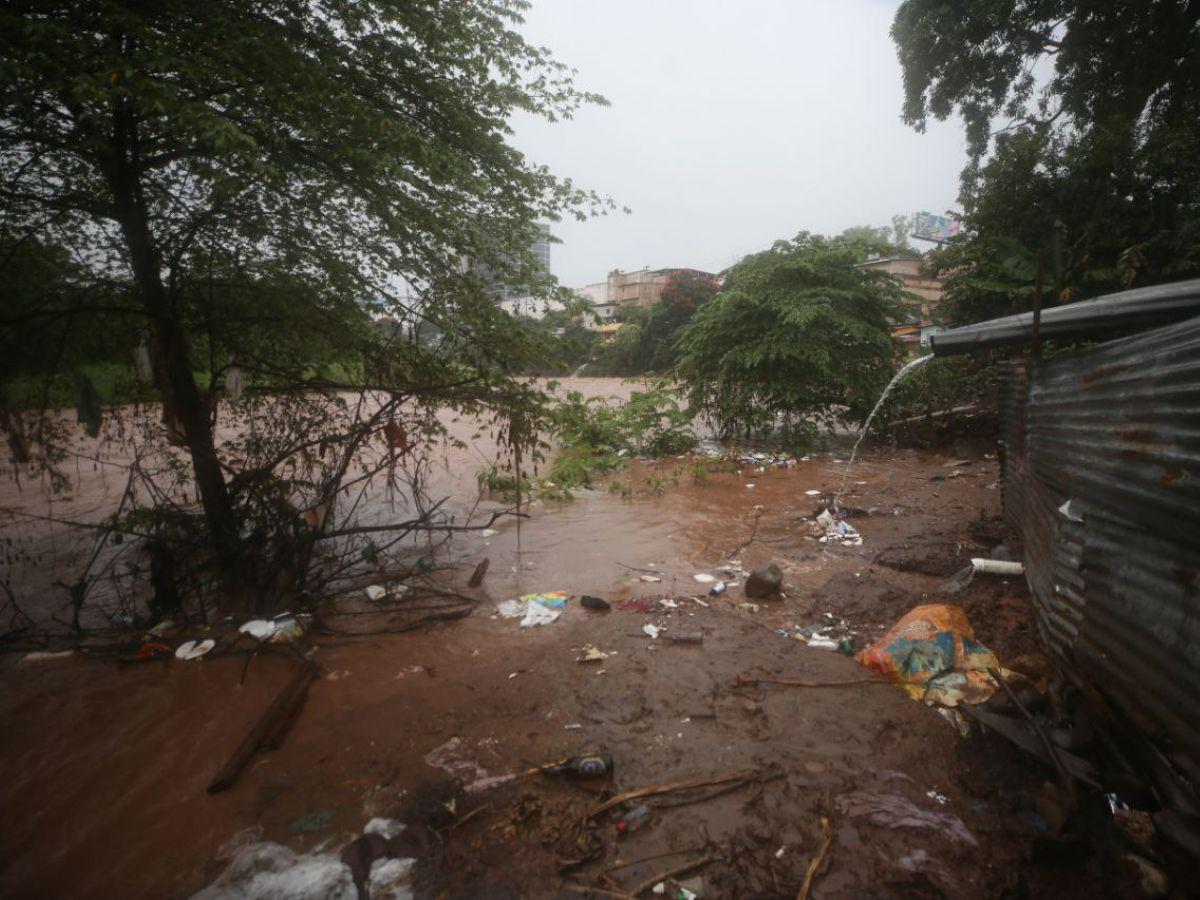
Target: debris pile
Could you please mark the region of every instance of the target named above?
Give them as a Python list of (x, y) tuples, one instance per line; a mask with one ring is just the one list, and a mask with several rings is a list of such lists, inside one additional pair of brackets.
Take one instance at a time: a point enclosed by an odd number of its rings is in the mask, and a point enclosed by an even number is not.
[(903, 617), (881, 640), (858, 653), (855, 658), (859, 663), (891, 681), (898, 683), (911, 698), (952, 708), (960, 702), (983, 703), (999, 689), (990, 672), (1000, 670), (999, 662), (990, 650), (976, 642), (969, 620), (960, 607), (939, 604), (918, 606)]

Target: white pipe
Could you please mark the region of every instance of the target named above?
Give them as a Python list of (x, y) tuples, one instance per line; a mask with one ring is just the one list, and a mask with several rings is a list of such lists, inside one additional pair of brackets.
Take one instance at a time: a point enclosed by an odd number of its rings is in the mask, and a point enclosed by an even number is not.
[(1002, 575), (1020, 575), (1024, 573), (1023, 563), (1018, 562), (980, 558), (971, 558), (971, 564), (975, 571), (987, 574)]

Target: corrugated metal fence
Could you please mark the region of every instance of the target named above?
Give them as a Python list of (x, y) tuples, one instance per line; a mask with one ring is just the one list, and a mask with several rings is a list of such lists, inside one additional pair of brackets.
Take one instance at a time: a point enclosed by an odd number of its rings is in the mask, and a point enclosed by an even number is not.
[(1046, 360), (1007, 362), (1001, 383), (1005, 516), (1023, 538), (1024, 560), (1036, 607), (1039, 628), (1045, 642), (1163, 748), (1181, 750), (1200, 766), (1200, 317)]

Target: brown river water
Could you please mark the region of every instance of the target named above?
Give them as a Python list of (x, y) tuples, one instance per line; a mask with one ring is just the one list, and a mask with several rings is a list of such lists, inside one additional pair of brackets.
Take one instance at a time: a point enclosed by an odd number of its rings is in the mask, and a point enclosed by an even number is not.
[[(862, 547), (821, 545), (807, 531), (818, 500), (841, 486), (845, 451), (815, 455), (786, 469), (750, 465), (695, 481), (690, 459), (637, 464), (618, 476), (640, 483), (651, 474), (668, 485), (660, 495), (582, 492), (573, 503), (535, 504), (528, 518), (456, 538), (442, 581), (479, 601), (469, 618), (408, 633), (312, 639), (321, 674), (280, 749), (255, 757), (232, 790), (209, 796), (204, 786), (287, 678), (291, 663), (282, 654), (259, 654), (245, 673), (241, 656), (116, 668), (111, 659), (82, 655), (38, 662), (2, 661), (0, 755), (0, 894), (17, 897), (186, 897), (213, 881), (228, 864), (227, 842), (246, 829), (302, 852), (344, 844), (374, 815), (407, 816), (448, 774), (426, 760), (453, 737), (473, 774), (499, 775), (581, 751), (601, 749), (614, 755), (616, 790), (747, 769), (771, 775), (764, 783), (687, 806), (655, 808), (645, 829), (620, 839), (611, 820), (597, 820), (589, 833), (599, 856), (564, 871), (563, 835), (576, 834), (581, 813), (595, 798), (586, 788), (542, 778), (500, 788), (460, 827), (442, 831), (437, 856), (418, 868), (417, 896), (563, 897), (562, 877), (628, 889), (672, 861), (638, 863), (597, 883), (604, 865), (703, 848), (714, 858), (702, 868), (703, 897), (795, 896), (838, 798), (881, 792), (961, 822), (971, 841), (948, 829), (888, 827), (844, 812), (833, 815), (836, 840), (813, 897), (845, 896), (892, 885), (885, 895), (998, 896), (1010, 887), (1034, 833), (1019, 820), (1041, 781), (1010, 759), (985, 757), (993, 767), (1006, 766), (1007, 790), (999, 795), (978, 759), (964, 761), (953, 726), (890, 686), (861, 684), (823, 690), (738, 686), (746, 672), (838, 682), (861, 680), (863, 669), (841, 654), (806, 647), (774, 629), (846, 620), (859, 647), (879, 635), (909, 608), (936, 597), (941, 578), (978, 550), (973, 525), (997, 514), (996, 463), (977, 451), (948, 478), (944, 456), (905, 451), (865, 453), (841, 502), (861, 511)], [(975, 584), (958, 599), (973, 617), (978, 636), (1005, 658), (1030, 648), (1029, 623), (1021, 584)], [(554, 590), (605, 597), (615, 609), (598, 615), (571, 600), (559, 621), (527, 630), (494, 614), (496, 604), (526, 592)], [(783, 598), (750, 605), (740, 586), (714, 598), (692, 576), (736, 560), (747, 568), (772, 561), (784, 571)], [(447, 455), (435, 486), (466, 507), (476, 501), (475, 474), (491, 448)], [(647, 638), (645, 624), (702, 633), (703, 643), (685, 645)], [(616, 395), (630, 390), (615, 379), (576, 379), (567, 386)], [(291, 824), (314, 811), (332, 815), (317, 833), (294, 833)], [(492, 566), (479, 590), (465, 587), (475, 563), (487, 556)], [(585, 642), (612, 654), (599, 665), (576, 662)], [(80, 519), (101, 509), (99, 496), (79, 494)], [(53, 533), (59, 560), (73, 559), (67, 532)], [(912, 563), (895, 567), (875, 562), (886, 548)], [(25, 511), (39, 507), (26, 485)]]

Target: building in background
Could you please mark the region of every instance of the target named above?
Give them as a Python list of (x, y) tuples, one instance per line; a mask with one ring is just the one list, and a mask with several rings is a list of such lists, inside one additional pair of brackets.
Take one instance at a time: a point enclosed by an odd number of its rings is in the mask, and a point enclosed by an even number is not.
[(924, 260), (919, 257), (885, 257), (868, 260), (857, 267), (861, 269), (885, 272), (899, 280), (903, 288), (918, 299), (906, 300), (908, 314), (892, 326), (892, 340), (902, 346), (906, 355), (913, 356), (928, 345), (928, 337), (937, 327), (934, 323), (944, 286), (942, 280), (929, 276), (924, 270)]
[[(489, 298), (507, 309), (505, 302), (529, 298), (523, 289), (516, 288), (504, 283), (499, 275), (492, 272), (490, 268), (482, 264), (477, 264), (476, 268), (484, 282), (486, 292)], [(530, 246), (530, 250), (540, 268), (548, 274), (551, 269), (551, 242), (552, 238), (549, 226), (543, 223), (535, 223), (538, 234)]]
[(606, 326), (612, 325), (620, 308), (648, 308), (660, 301), (664, 287), (673, 275), (688, 272), (715, 279), (716, 275), (691, 268), (673, 268), (651, 269), (644, 267), (638, 270), (624, 272), (618, 269), (612, 270), (605, 281), (587, 285), (577, 292), (591, 301), (600, 323), (589, 323), (589, 327), (604, 331)]

